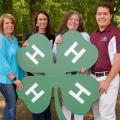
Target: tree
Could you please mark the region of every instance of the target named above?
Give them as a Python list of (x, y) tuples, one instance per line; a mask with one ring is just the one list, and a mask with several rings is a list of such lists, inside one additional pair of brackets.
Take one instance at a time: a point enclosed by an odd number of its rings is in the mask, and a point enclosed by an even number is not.
[(18, 0), (0, 0), (0, 14), (6, 12), (13, 13), (17, 20), (18, 29), (18, 33), (26, 33), (31, 32), (32, 28), (32, 23), (35, 12), (40, 9), (46, 10), (46, 11), (49, 15), (52, 21), (53, 29), (54, 29), (53, 31), (55, 34), (57, 30), (61, 21), (61, 19), (65, 12), (66, 12), (69, 10), (76, 10), (82, 14), (85, 26), (86, 26), (88, 32), (90, 33), (96, 28), (95, 13), (94, 15), (95, 8), (98, 3), (107, 1), (113, 4), (115, 9), (115, 15), (113, 20), (119, 27), (120, 23), (120, 0), (69, 0), (69, 2), (65, 0)]
[(0, 14), (7, 13), (12, 13), (12, 0), (0, 0)]
[(4, 12), (11, 13), (12, 13), (12, 0), (3, 0), (3, 6)]

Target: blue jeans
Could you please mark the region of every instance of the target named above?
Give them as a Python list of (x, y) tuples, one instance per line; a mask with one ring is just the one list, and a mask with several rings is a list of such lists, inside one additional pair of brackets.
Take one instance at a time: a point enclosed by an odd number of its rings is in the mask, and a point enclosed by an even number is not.
[(44, 112), (36, 114), (34, 113), (32, 113), (33, 120), (51, 120), (51, 115), (50, 108), (50, 104), (48, 107)]
[(4, 97), (5, 99), (5, 106), (3, 116), (3, 120), (16, 120), (16, 104), (17, 98), (16, 89), (15, 85), (1, 84), (0, 82), (0, 91)]

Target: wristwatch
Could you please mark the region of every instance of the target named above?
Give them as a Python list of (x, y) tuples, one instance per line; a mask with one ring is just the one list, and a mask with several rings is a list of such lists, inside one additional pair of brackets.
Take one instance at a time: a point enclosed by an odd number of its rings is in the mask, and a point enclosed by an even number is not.
[(18, 79), (15, 77), (11, 80), (16, 81)]

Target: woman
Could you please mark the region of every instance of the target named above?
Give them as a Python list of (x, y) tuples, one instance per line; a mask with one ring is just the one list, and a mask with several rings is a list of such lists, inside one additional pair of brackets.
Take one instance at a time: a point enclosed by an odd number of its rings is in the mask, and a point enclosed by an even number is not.
[[(38, 11), (35, 16), (33, 23), (33, 31), (31, 32), (36, 33), (44, 34), (53, 44), (54, 39), (54, 35), (51, 34), (51, 30), (50, 19), (48, 15), (45, 11), (41, 10), (42, 11)], [(36, 114), (34, 113), (32, 114), (33, 118), (33, 120), (51, 120), (51, 119), (50, 104), (48, 107), (44, 112)], [(23, 44), (26, 46), (30, 45), (29, 44), (28, 41), (27, 41)], [(28, 37), (32, 34), (29, 34), (26, 39), (28, 39)], [(28, 75), (32, 75), (34, 74), (28, 73)]]
[(14, 35), (14, 34), (16, 27), (16, 22), (14, 17), (10, 14), (2, 14), (0, 18), (0, 91), (4, 97), (5, 99), (5, 107), (3, 115), (3, 120), (15, 120), (16, 118), (16, 104), (17, 98), (16, 91), (16, 87), (20, 90), (22, 90), (23, 86), (20, 80), (21, 79), (22, 79), (24, 75), (23, 72), (18, 65), (16, 58), (16, 54), (19, 49), (19, 48), (18, 44), (17, 39)]
[[(56, 44), (61, 44), (62, 42), (62, 40), (61, 35), (70, 30), (75, 30), (80, 32), (84, 38), (85, 40), (89, 42), (90, 39), (88, 33), (85, 32), (85, 27), (84, 29), (82, 18), (80, 14), (76, 11), (71, 10), (67, 12), (64, 16), (59, 30), (58, 35), (55, 40), (54, 49), (55, 52), (56, 46), (55, 48)], [(62, 104), (62, 109), (65, 116), (67, 120), (71, 120), (71, 113), (64, 104), (63, 102)], [(83, 120), (83, 116), (79, 115), (74, 115), (74, 120)], [(76, 70), (75, 72), (67, 73), (65, 74), (74, 74), (78, 73)], [(81, 72), (85, 72), (85, 68), (83, 68), (79, 71)]]

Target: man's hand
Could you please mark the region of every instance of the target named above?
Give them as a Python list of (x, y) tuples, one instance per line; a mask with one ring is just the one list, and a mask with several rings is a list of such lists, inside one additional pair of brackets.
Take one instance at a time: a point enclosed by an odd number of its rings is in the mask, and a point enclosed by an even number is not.
[(106, 93), (110, 85), (110, 82), (108, 80), (104, 80), (100, 82), (99, 92), (102, 94), (102, 93)]
[(23, 89), (23, 85), (21, 81), (20, 80), (16, 80), (15, 82), (14, 80), (14, 83), (20, 91), (21, 90)]

